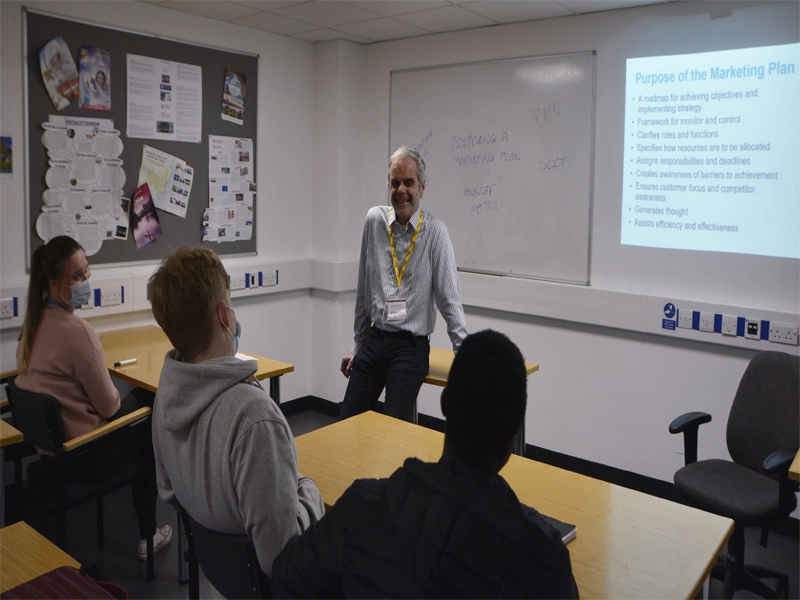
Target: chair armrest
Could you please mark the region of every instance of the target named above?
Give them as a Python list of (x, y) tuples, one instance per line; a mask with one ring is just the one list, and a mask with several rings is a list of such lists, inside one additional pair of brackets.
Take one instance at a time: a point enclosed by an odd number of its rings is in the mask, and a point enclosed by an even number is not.
[(109, 422), (104, 425), (82, 435), (63, 443), (62, 447), (65, 452), (68, 452), (109, 434), (119, 429), (127, 426), (152, 414), (152, 409), (149, 407), (142, 407), (124, 416)]
[(701, 412), (690, 412), (682, 415), (673, 420), (669, 427), (669, 432), (672, 434), (682, 433), (691, 428), (697, 429), (701, 424), (710, 422), (712, 419), (711, 415)]
[(697, 461), (698, 431), (700, 425), (712, 421), (711, 415), (701, 412), (690, 412), (682, 415), (673, 420), (669, 427), (669, 432), (672, 434), (684, 433), (684, 443), (685, 465), (691, 464)]
[[(791, 449), (780, 449), (773, 452), (766, 458), (762, 464), (764, 471), (768, 474), (777, 474), (779, 486), (779, 499), (781, 510), (787, 514), (794, 510), (797, 503), (796, 493), (798, 489), (798, 483), (789, 479), (788, 472), (790, 466), (797, 452), (797, 448)], [(766, 541), (762, 541), (762, 545), (766, 545)]]
[(794, 449), (783, 449), (777, 450), (770, 454), (763, 462), (763, 469), (768, 474), (773, 474), (787, 471), (798, 451), (795, 447)]

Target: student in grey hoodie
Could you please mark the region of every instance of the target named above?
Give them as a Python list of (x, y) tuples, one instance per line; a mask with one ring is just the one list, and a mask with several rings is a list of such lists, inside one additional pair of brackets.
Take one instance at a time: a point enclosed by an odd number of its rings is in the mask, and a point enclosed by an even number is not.
[(180, 503), (195, 520), (209, 529), (226, 533), (248, 535), (254, 544), (262, 571), (270, 576), (273, 560), (291, 536), (301, 533), (324, 514), (324, 505), (314, 482), (298, 473), (296, 447), (289, 426), (278, 407), (261, 387), (249, 382), (257, 369), (256, 361), (235, 359), (241, 330), (232, 306), (227, 274), (217, 254), (205, 248), (184, 246), (169, 254), (149, 281), (149, 293), (154, 316), (175, 348), (166, 354), (154, 405), (153, 436), (158, 488), (163, 501)]

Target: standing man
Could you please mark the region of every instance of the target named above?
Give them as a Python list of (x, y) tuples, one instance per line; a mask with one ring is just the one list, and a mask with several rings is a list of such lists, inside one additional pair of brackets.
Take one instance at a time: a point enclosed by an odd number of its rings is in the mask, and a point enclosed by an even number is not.
[(402, 145), (390, 157), (388, 176), (392, 207), (376, 206), (368, 211), (363, 230), (355, 311), (353, 351), (342, 358), (341, 371), (349, 380), (340, 414), (342, 419), (370, 410), (386, 387), (385, 414), (412, 422), (416, 399), (429, 367), (429, 337), (434, 329), (437, 306), (445, 319), (455, 352), (467, 334), (454, 252), (445, 224), (419, 207), (426, 183), (425, 163), (417, 152)]

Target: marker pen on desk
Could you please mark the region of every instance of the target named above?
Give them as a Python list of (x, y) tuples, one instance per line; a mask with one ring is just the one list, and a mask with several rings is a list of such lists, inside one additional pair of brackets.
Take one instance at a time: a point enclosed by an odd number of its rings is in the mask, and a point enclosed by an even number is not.
[(137, 363), (137, 359), (135, 358), (131, 358), (133, 359), (129, 359), (115, 362), (113, 367), (117, 367), (129, 365)]

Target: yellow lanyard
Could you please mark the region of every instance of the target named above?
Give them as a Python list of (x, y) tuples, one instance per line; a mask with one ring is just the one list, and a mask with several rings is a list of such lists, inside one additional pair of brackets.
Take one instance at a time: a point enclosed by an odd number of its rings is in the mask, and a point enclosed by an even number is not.
[(395, 242), (393, 236), (392, 226), (389, 225), (388, 230), (394, 269), (399, 290), (401, 283), (403, 277), (417, 238), (420, 231), (423, 218), (423, 213), (421, 210), (417, 226), (404, 260), (402, 267), (402, 269), (398, 269), (398, 263), (396, 253)]

